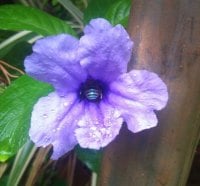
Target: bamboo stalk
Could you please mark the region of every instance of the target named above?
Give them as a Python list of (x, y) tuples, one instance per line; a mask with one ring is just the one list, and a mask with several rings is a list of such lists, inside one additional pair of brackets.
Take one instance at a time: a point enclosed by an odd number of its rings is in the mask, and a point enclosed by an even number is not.
[(158, 127), (136, 134), (133, 134), (124, 127), (115, 141), (105, 149), (103, 157), (100, 177), (98, 181), (98, 186), (185, 186), (190, 169), (196, 147), (199, 140), (200, 132), (200, 83), (199, 79), (200, 67), (200, 1), (180, 0), (134, 0), (129, 23), (129, 31), (135, 43), (134, 55), (130, 65), (130, 69), (135, 68), (140, 69), (144, 68), (158, 73), (167, 84), (169, 91), (169, 102), (166, 108), (158, 113), (159, 122)]

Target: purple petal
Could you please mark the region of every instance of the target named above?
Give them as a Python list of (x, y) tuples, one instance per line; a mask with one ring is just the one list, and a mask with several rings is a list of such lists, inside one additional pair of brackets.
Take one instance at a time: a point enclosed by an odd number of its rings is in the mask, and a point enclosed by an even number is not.
[(126, 74), (121, 75), (117, 80), (110, 84), (110, 92), (108, 96), (109, 102), (119, 108), (124, 119), (127, 123), (129, 129), (133, 132), (138, 132), (145, 129), (148, 129), (157, 125), (157, 120), (156, 116), (153, 111), (155, 110), (159, 110), (165, 107), (168, 99), (168, 95), (167, 88), (163, 81), (154, 73), (143, 70), (134, 70)]
[(117, 80), (110, 84), (110, 91), (115, 93), (121, 96), (125, 99), (127, 99), (133, 102), (136, 102), (145, 106), (150, 109), (157, 110), (159, 110), (165, 107), (168, 100), (168, 95), (167, 88), (164, 82), (159, 78), (157, 74), (144, 70), (132, 70), (131, 72), (121, 75)]
[(77, 119), (82, 113), (84, 109), (83, 108), (83, 104), (79, 103), (76, 103), (66, 115), (61, 123), (57, 133), (56, 134), (55, 139), (52, 144), (53, 146), (53, 153), (51, 158), (55, 160), (57, 159), (74, 148), (76, 144), (78, 144), (77, 140), (74, 134), (75, 134), (75, 130), (77, 127)]
[(35, 105), (33, 109), (31, 120), (31, 127), (29, 133), (31, 139), (37, 146), (41, 146), (45, 147), (52, 144), (54, 148), (52, 158), (56, 159), (73, 148), (77, 143), (77, 141), (74, 135), (74, 131), (76, 127), (76, 124), (74, 120), (80, 113), (82, 109), (81, 104), (77, 104), (76, 95), (72, 93), (65, 97), (60, 97), (55, 93), (50, 93), (47, 97), (43, 97), (39, 99), (39, 100)]
[(80, 39), (79, 54), (81, 59), (80, 63), (92, 78), (101, 80), (105, 82), (110, 82), (117, 78), (121, 74), (127, 71), (127, 63), (129, 62), (131, 54), (133, 44), (124, 28), (120, 25), (114, 26), (116, 27), (111, 27), (108, 22), (103, 19), (98, 19), (91, 21), (90, 25), (86, 27), (85, 32), (86, 34), (82, 37)]
[(104, 31), (112, 29), (112, 25), (106, 20), (102, 18), (95, 18), (97, 19), (92, 19), (88, 25), (86, 25), (86, 27), (84, 29), (84, 33), (87, 34), (91, 34), (95, 32), (106, 32)]
[(137, 110), (132, 110), (132, 112), (134, 111), (134, 114), (127, 113), (127, 115), (124, 111), (123, 115), (124, 119), (126, 122), (129, 130), (133, 132), (134, 133), (136, 133), (146, 129), (149, 129), (156, 126), (158, 121), (156, 116), (154, 112), (150, 110), (137, 111)]
[(77, 57), (77, 50), (79, 41), (75, 38), (69, 35), (63, 34), (55, 36), (50, 36), (43, 39), (37, 41), (33, 47), (33, 53), (25, 59), (25, 71), (31, 76), (39, 80), (52, 84), (60, 95), (66, 95), (68, 92), (73, 91), (78, 89), (80, 84), (86, 79), (86, 74), (82, 67), (80, 66), (79, 61)]
[(99, 106), (93, 103), (89, 103), (85, 108), (85, 112), (80, 119), (77, 124), (78, 124), (79, 128), (76, 129), (75, 134), (78, 141), (81, 147), (86, 148), (99, 149), (109, 144), (118, 134), (122, 125), (123, 120), (120, 116), (120, 114), (117, 109), (106, 103), (102, 102), (101, 102)]

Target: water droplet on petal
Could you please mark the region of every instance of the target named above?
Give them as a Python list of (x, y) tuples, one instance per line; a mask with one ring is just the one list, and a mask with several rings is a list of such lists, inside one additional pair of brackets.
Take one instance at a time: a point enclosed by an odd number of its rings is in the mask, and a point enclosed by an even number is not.
[(63, 104), (65, 107), (69, 105), (68, 102), (64, 102)]
[(89, 128), (94, 131), (96, 130), (96, 127), (95, 128), (94, 126)]
[(45, 143), (49, 143), (50, 139), (49, 137), (45, 137), (44, 141)]
[(43, 114), (43, 118), (47, 118), (49, 116), (47, 114)]
[(55, 79), (50, 80), (55, 83), (56, 82), (58, 81)]
[(106, 133), (107, 135), (111, 134), (111, 131), (107, 130), (106, 129)]
[(89, 132), (89, 137), (96, 137), (94, 133), (93, 132)]
[(61, 96), (62, 98), (65, 97), (65, 94), (61, 92), (60, 94), (60, 98)]
[(105, 134), (106, 130), (105, 128), (101, 128), (100, 131), (101, 129), (102, 134)]
[(57, 118), (58, 122), (61, 118), (61, 116), (58, 116)]
[(49, 52), (54, 54), (55, 51), (53, 49), (49, 49)]
[(57, 131), (61, 130), (60, 129), (60, 127), (56, 128)]
[(97, 143), (101, 143), (101, 139), (99, 138), (97, 138), (96, 141)]
[(101, 138), (102, 135), (100, 131), (94, 131), (94, 133), (95, 137), (100, 138)]

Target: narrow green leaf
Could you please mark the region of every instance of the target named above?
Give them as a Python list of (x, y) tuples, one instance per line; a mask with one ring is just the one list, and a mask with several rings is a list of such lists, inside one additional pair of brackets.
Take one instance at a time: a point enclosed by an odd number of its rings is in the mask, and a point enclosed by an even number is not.
[(0, 6), (0, 29), (7, 30), (19, 31), (22, 30), (29, 30), (42, 35), (53, 35), (61, 33), (67, 33), (75, 35), (75, 33), (69, 25), (65, 22), (59, 19), (39, 10), (31, 7), (27, 7), (18, 5), (2, 5), (4, 6)]
[(8, 178), (8, 176), (3, 176), (0, 180), (0, 186), (5, 186), (7, 182)]
[(8, 179), (7, 184), (4, 185), (11, 186), (17, 186), (19, 184), (20, 180), (22, 177), (32, 158), (37, 149), (31, 141), (27, 141), (27, 142), (23, 147), (18, 153), (16, 157), (13, 165), (9, 176)]
[(79, 159), (91, 170), (97, 173), (99, 172), (100, 168), (102, 153), (102, 151), (100, 150), (94, 150), (88, 149), (84, 149), (79, 146), (78, 145), (75, 149), (76, 154), (78, 158)]
[(71, 0), (58, 0), (59, 3), (63, 5), (63, 6), (75, 19), (78, 23), (82, 25), (83, 24), (82, 20), (83, 18), (83, 14), (79, 9), (79, 8), (75, 6)]
[(118, 24), (122, 24), (123, 26), (127, 26), (129, 14), (130, 13), (131, 1), (131, 0), (121, 0), (117, 2), (112, 5), (108, 10), (105, 17), (107, 17), (105, 18), (111, 22), (111, 24), (115, 25)]
[(22, 146), (27, 140), (31, 114), (34, 103), (35, 104), (39, 97), (47, 95), (53, 88), (49, 85), (35, 80), (25, 75), (15, 81), (6, 89), (4, 91), (0, 96), (0, 161), (5, 161), (11, 156), (15, 154)]

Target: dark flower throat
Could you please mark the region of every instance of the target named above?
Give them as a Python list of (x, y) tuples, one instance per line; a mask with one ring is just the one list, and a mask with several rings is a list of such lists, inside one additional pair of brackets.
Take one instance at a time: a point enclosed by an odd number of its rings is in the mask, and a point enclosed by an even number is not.
[(80, 100), (86, 100), (92, 102), (99, 102), (103, 98), (105, 91), (105, 87), (102, 82), (101, 82), (98, 80), (94, 80), (89, 78), (89, 79), (86, 80), (86, 82), (81, 84), (79, 93), (80, 95)]

